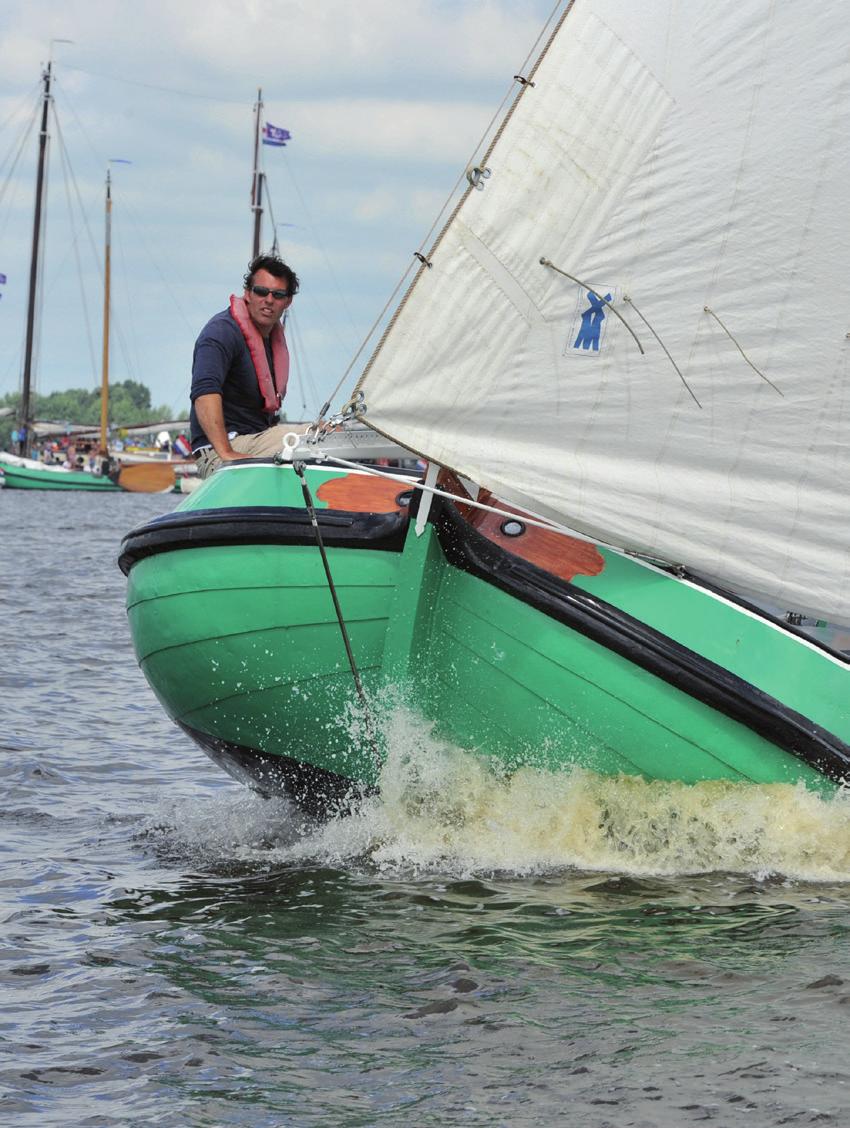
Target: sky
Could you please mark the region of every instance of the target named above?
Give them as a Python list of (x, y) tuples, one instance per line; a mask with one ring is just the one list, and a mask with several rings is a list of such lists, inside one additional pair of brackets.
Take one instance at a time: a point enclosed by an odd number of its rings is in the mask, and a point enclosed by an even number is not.
[(43, 64), (52, 57), (54, 74), (42, 291), (35, 383), (39, 392), (100, 385), (102, 345), (104, 182), (110, 168), (113, 200), (111, 380), (137, 379), (150, 387), (153, 402), (180, 419), (187, 413), (193, 343), (203, 324), (240, 289), (252, 246), (250, 198), (255, 103), (261, 87), (265, 120), (292, 133), (286, 148), (261, 147), (271, 209), (264, 212), (263, 249), (277, 236), (280, 250), (302, 281), (288, 334), (295, 361), (285, 408), (289, 419), (312, 418), (350, 368), (334, 405), (344, 402), (370, 350), (352, 362), (407, 269), (556, 4), (552, 0), (38, 0), (7, 0), (0, 8), (0, 270), (0, 396), (20, 388), (37, 157), (37, 121)]

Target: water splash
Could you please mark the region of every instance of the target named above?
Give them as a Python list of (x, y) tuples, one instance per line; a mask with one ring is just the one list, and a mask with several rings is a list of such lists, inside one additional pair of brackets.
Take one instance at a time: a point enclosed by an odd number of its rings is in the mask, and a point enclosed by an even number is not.
[(185, 803), (169, 817), (173, 845), (210, 850), (233, 860), (278, 864), (367, 865), (384, 873), (501, 874), (529, 875), (569, 869), (666, 876), (722, 871), (763, 877), (778, 875), (805, 881), (850, 881), (850, 792), (824, 798), (797, 784), (760, 785), (713, 781), (693, 785), (628, 777), (605, 777), (580, 769), (555, 773), (526, 767), (509, 776), (496, 775), (482, 758), (463, 752), (437, 738), (426, 723), (402, 708), (394, 708), (383, 722), (388, 754), (381, 776), (381, 794), (364, 802), (356, 812), (321, 825), (311, 824), (286, 803), (265, 801), (247, 792), (225, 791), (210, 801)]

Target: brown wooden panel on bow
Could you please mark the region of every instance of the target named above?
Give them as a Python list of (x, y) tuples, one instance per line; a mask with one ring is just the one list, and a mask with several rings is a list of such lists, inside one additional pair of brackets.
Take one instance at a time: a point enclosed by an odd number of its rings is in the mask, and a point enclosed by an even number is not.
[[(595, 545), (560, 533), (543, 529), (527, 524), (528, 514), (502, 502), (484, 489), (475, 500), (494, 506), (517, 517), (526, 526), (519, 536), (509, 536), (502, 531), (502, 527), (510, 518), (459, 504), (458, 511), (479, 532), (500, 547), (563, 580), (570, 581), (577, 575), (597, 575), (604, 569), (604, 559)], [(451, 471), (442, 471), (438, 478), (438, 486), (457, 496), (470, 496), (457, 477)]]
[(370, 475), (351, 473), (341, 477), (327, 480), (316, 491), (317, 497), (326, 503), (330, 509), (354, 512), (379, 513), (388, 513), (407, 508), (397, 501), (400, 495), (409, 493), (414, 483), (409, 486), (402, 482)]

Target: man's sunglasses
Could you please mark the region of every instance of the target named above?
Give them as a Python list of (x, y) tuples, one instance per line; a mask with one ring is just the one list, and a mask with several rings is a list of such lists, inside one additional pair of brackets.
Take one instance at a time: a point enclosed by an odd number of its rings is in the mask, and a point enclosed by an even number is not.
[(260, 297), (266, 297), (270, 295), (277, 300), (281, 300), (287, 298), (289, 294), (288, 290), (278, 289), (271, 289), (267, 287), (259, 285), (252, 285), (249, 290)]

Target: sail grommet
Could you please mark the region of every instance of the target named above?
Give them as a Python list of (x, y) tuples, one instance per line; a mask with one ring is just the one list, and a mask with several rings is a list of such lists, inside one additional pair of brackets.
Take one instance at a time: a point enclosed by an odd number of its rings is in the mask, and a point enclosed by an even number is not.
[(429, 269), (433, 267), (433, 263), (429, 260), (420, 252), (414, 252), (414, 257), (418, 259), (421, 263)]
[(514, 81), (515, 81), (525, 88), (527, 86), (534, 87), (535, 83), (532, 81), (519, 74), (513, 75)]
[(485, 186), (484, 181), (490, 178), (491, 172), (490, 168), (479, 166), (470, 166), (466, 171), (466, 176), (469, 183), (476, 190), (483, 191)]

